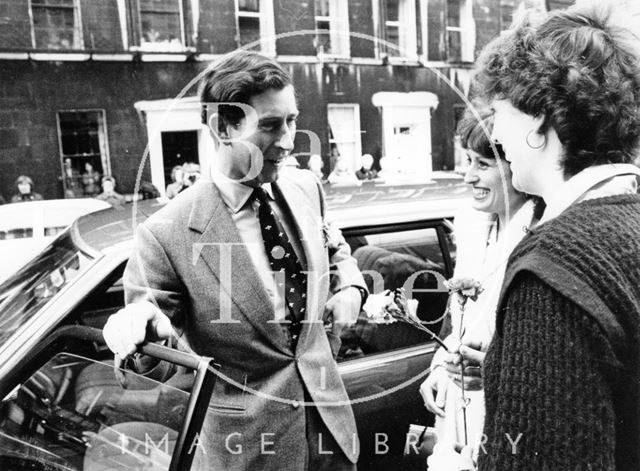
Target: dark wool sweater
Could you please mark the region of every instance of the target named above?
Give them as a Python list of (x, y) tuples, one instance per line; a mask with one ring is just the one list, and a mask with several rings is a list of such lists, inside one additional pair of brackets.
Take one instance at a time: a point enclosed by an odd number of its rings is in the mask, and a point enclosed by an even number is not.
[(621, 195), (586, 201), (573, 206), (556, 218), (542, 225), (527, 236), (513, 252), (508, 265), (496, 321), (496, 333), (485, 358), (484, 373), (486, 402), (485, 445), (486, 454), (480, 449), (479, 470), (514, 470), (549, 471), (607, 470), (630, 471), (640, 468), (640, 195)]

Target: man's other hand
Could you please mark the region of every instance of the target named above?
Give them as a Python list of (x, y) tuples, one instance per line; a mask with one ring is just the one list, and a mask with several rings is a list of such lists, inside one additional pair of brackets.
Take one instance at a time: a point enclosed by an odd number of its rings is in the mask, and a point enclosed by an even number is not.
[(362, 300), (361, 291), (357, 288), (351, 286), (339, 291), (330, 298), (325, 306), (324, 315), (324, 319), (333, 319), (333, 325), (332, 332), (339, 336), (344, 328), (355, 323), (358, 317)]
[(103, 329), (103, 336), (108, 347), (118, 358), (123, 359), (137, 350), (137, 346), (147, 340), (169, 339), (174, 331), (169, 318), (165, 315), (153, 304), (147, 301), (142, 302), (129, 304), (109, 317)]

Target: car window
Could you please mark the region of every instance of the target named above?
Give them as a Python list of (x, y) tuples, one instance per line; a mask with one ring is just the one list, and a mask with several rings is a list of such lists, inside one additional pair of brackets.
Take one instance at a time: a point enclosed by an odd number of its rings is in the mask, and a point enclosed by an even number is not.
[(122, 276), (126, 263), (122, 263), (98, 286), (80, 303), (69, 317), (72, 322), (76, 322), (82, 325), (102, 329), (110, 315), (114, 314), (124, 306), (124, 290)]
[(0, 345), (51, 300), (62, 290), (92, 265), (95, 259), (78, 248), (74, 243), (69, 232), (58, 238), (46, 248), (30, 263), (0, 285)]
[(62, 233), (68, 226), (60, 225), (62, 226), (57, 226), (45, 227), (44, 229), (44, 233), (45, 237), (53, 237), (58, 235)]
[(18, 239), (29, 238), (33, 237), (33, 227), (25, 227), (23, 228), (19, 228), (4, 230), (0, 230), (0, 240), (11, 240)]
[[(117, 378), (111, 364), (68, 353), (57, 353), (0, 403), (0, 453), (8, 469), (62, 469), (91, 471), (101, 469), (147, 469), (160, 471), (168, 468), (189, 397), (189, 393), (126, 370), (120, 370)], [(183, 373), (193, 379), (193, 373)]]
[[(443, 253), (443, 247), (447, 248), (451, 247), (449, 237), (445, 236), (445, 225), (432, 225), (428, 227), (410, 228), (405, 229), (394, 227), (383, 230), (378, 229), (370, 233), (362, 232), (351, 234), (346, 230), (345, 235), (360, 269), (364, 275), (370, 294), (404, 287), (408, 297), (418, 300), (417, 315), (434, 332), (439, 332), (448, 296), (442, 282), (451, 276), (451, 253)], [(386, 324), (372, 321), (363, 310), (355, 325), (345, 330), (341, 337), (342, 343), (339, 360), (351, 359), (402, 348), (430, 341), (431, 336), (409, 325), (399, 322)]]

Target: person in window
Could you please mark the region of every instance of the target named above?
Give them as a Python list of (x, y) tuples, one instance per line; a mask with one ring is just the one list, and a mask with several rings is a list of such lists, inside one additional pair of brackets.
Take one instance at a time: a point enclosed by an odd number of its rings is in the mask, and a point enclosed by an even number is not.
[[(254, 52), (236, 51), (224, 56), (210, 67), (200, 85), (203, 123), (216, 128), (209, 129), (215, 145), (210, 179), (201, 179), (137, 227), (133, 253), (123, 275), (127, 306), (107, 320), (103, 334), (110, 349), (123, 359), (145, 339), (181, 337), (195, 353), (215, 358), (225, 376), (217, 379), (212, 399), (217, 407), (201, 433), (211, 469), (240, 470), (354, 470), (358, 458), (356, 422), (335, 360), (343, 327), (355, 321), (367, 294), (365, 282), (340, 231), (324, 219), (324, 192), (312, 173), (283, 165), (292, 150), (298, 112), (291, 75), (274, 60)], [(244, 104), (253, 107), (255, 120), (245, 115)], [(212, 119), (211, 103), (226, 105), (216, 108), (217, 121)]]
[(115, 191), (116, 182), (114, 178), (110, 176), (106, 176), (102, 178), (102, 186), (103, 192), (95, 197), (96, 199), (100, 200), (105, 201), (113, 207), (120, 209), (124, 207), (125, 201), (125, 197)]
[(77, 169), (72, 166), (72, 160), (69, 158), (65, 158), (64, 161), (63, 176), (65, 192), (65, 198), (75, 198), (80, 197), (84, 194), (81, 176)]
[(11, 203), (16, 203), (21, 202), (42, 200), (43, 199), (42, 195), (33, 191), (33, 180), (28, 176), (24, 175), (20, 175), (16, 180), (15, 184), (17, 189), (17, 194), (13, 195), (11, 199)]
[[(478, 60), (476, 89), (491, 105), (496, 113), (492, 137), (501, 144), (510, 163), (514, 188), (543, 198), (547, 206), (539, 223), (511, 253), (496, 315), (496, 334), (483, 360), (486, 409), (484, 453), (479, 453), (479, 470), (635, 470), (640, 462), (640, 277), (640, 197), (637, 193), (639, 169), (631, 163), (638, 154), (640, 141), (640, 40), (636, 24), (628, 22), (628, 13), (617, 2), (579, 3), (566, 9), (538, 15), (530, 14), (489, 44)], [(464, 362), (481, 360), (477, 351), (461, 351)]]
[(192, 162), (188, 162), (183, 165), (183, 178), (182, 180), (183, 184), (183, 188), (179, 191), (183, 191), (188, 188), (195, 184), (201, 177), (200, 165)]
[(94, 170), (93, 165), (89, 162), (85, 162), (85, 170), (81, 177), (83, 188), (84, 196), (90, 197), (94, 197), (100, 194), (101, 190), (100, 185), (100, 181), (101, 177), (98, 171)]
[[(463, 416), (464, 403), (455, 361), (458, 356), (454, 353), (461, 341), (481, 351), (486, 351), (493, 336), (498, 298), (509, 254), (525, 235), (525, 230), (535, 222), (533, 202), (511, 185), (511, 170), (501, 147), (492, 145), (489, 137), (493, 124), (493, 114), (488, 107), (477, 103), (468, 109), (457, 127), (461, 143), (468, 157), (469, 166), (464, 181), (471, 186), (473, 198), (470, 207), (463, 209), (456, 217), (454, 223), (457, 246), (457, 256), (454, 278), (469, 278), (480, 281), (484, 290), (476, 300), (467, 302), (463, 316), (459, 308), (457, 293), (450, 300), (450, 317), (444, 322), (451, 332), (445, 339), (451, 354), (440, 348), (432, 359), (431, 372), (420, 388), (427, 409), (436, 415), (437, 444), (428, 460), (429, 471), (458, 470), (457, 463), (460, 458), (456, 452), (465, 442), (465, 428)], [(476, 458), (481, 443), (485, 411), (480, 369), (474, 368), (467, 373), (474, 381), (466, 386), (466, 436)]]
[(171, 175), (172, 182), (166, 188), (166, 194), (167, 198), (171, 199), (175, 197), (184, 188), (183, 179), (183, 165), (177, 165), (172, 168)]
[(356, 171), (356, 177), (360, 180), (374, 180), (377, 176), (377, 171), (372, 168), (374, 160), (372, 154), (364, 154), (361, 158), (361, 168)]

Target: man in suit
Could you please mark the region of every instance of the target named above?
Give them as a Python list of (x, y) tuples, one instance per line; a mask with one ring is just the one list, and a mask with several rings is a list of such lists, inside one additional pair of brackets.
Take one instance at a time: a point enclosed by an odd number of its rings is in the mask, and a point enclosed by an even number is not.
[(163, 339), (176, 333), (198, 354), (214, 357), (222, 368), (212, 397), (217, 411), (205, 424), (206, 460), (212, 469), (255, 470), (354, 470), (359, 451), (354, 417), (334, 359), (338, 349), (340, 329), (355, 321), (366, 296), (366, 286), (342, 234), (324, 220), (324, 195), (320, 184), (310, 171), (286, 168), (284, 162), (292, 149), (298, 111), (290, 76), (276, 61), (252, 52), (236, 52), (222, 58), (206, 74), (200, 88), (204, 121), (217, 144), (210, 181), (204, 179), (185, 191), (137, 228), (135, 249), (124, 274), (127, 306), (109, 319), (104, 329), (105, 340), (117, 358), (132, 354), (143, 339)]

